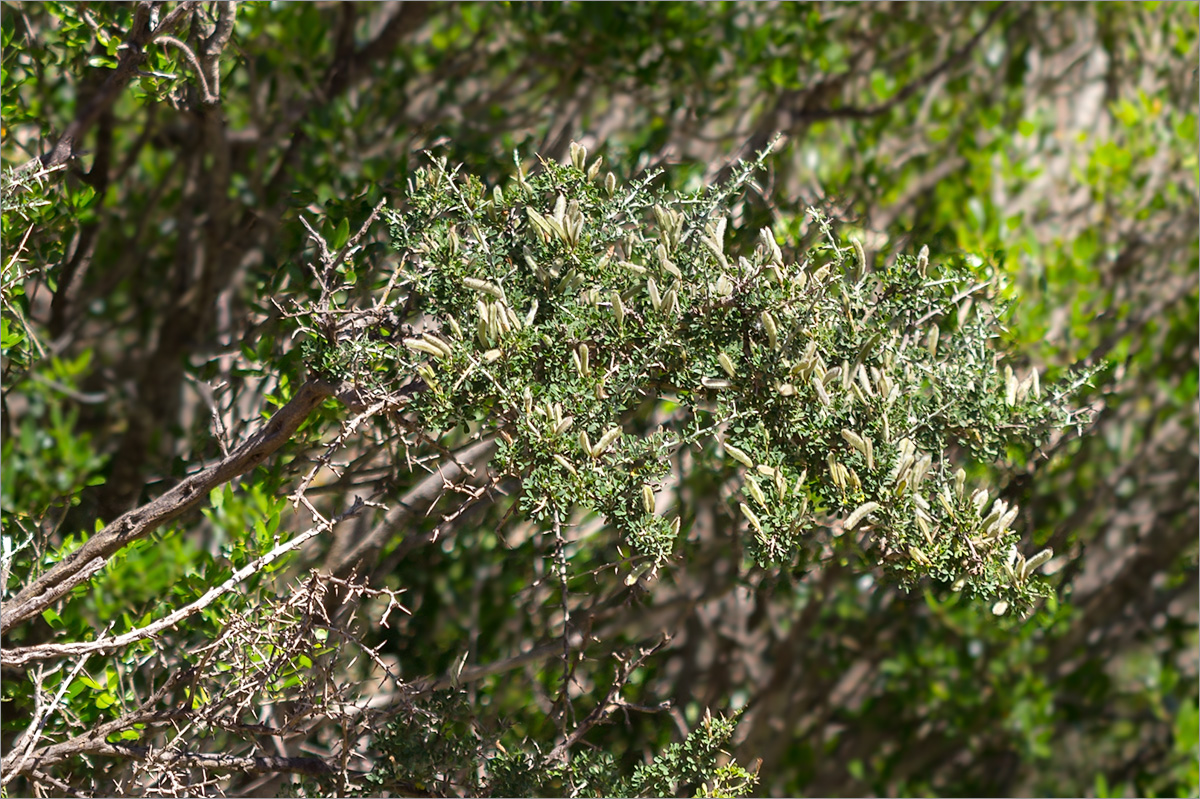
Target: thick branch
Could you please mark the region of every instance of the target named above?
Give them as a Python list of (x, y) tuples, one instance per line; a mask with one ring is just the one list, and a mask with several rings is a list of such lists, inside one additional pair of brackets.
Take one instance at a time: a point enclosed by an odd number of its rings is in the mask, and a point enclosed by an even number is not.
[(319, 404), (336, 393), (335, 387), (321, 381), (310, 381), (300, 386), (294, 398), (282, 408), (258, 431), (227, 457), (210, 467), (186, 478), (169, 491), (147, 504), (122, 515), (0, 607), (0, 634), (6, 633), (16, 625), (36, 615), (69, 592), (73, 584), (72, 578), (80, 572), (97, 570), (117, 551), (205, 501), (212, 489), (256, 467), (292, 437), (300, 425)]

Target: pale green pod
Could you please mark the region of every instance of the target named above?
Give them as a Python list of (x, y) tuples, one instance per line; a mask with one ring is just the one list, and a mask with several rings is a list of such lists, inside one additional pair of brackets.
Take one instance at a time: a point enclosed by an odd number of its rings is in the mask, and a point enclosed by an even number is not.
[(1005, 404), (1010, 407), (1015, 404), (1017, 391), (1018, 386), (1011, 366), (1007, 365), (1004, 368), (1005, 394)]
[(774, 319), (769, 311), (764, 310), (760, 316), (764, 329), (767, 334), (769, 346), (774, 350), (778, 350), (778, 329)]
[(722, 369), (727, 373), (730, 378), (736, 378), (736, 370), (731, 358), (724, 352), (720, 352), (718, 355), (718, 361)]
[(653, 309), (657, 311), (661, 306), (661, 298), (657, 284), (653, 277), (650, 277), (647, 281), (647, 288)]
[(556, 435), (565, 433), (572, 426), (574, 418), (569, 416), (568, 417), (562, 418), (555, 427), (554, 432)]
[(610, 197), (615, 195), (617, 184), (616, 177), (612, 172), (608, 172), (605, 177), (605, 190)]
[(920, 276), (925, 277), (927, 273), (929, 258), (929, 250), (928, 245), (923, 245), (918, 254), (917, 261), (917, 269)]
[(740, 463), (749, 468), (754, 468), (754, 462), (747, 453), (733, 445), (726, 442), (724, 447), (728, 455)]
[(644, 510), (647, 514), (651, 514), (655, 513), (656, 507), (656, 499), (654, 489), (648, 484), (642, 484), (642, 498)]
[(562, 455), (555, 453), (553, 456), (556, 461), (566, 469), (574, 476), (578, 476), (576, 469), (570, 461)]
[(461, 280), (465, 286), (472, 289), (489, 295), (500, 300), (504, 300), (505, 296), (501, 287), (491, 282), (471, 277), (465, 277)]
[(751, 478), (747, 478), (745, 485), (747, 491), (754, 500), (765, 510), (769, 510), (765, 495), (756, 481)]
[(626, 311), (619, 292), (614, 289), (611, 294), (612, 298), (612, 309), (619, 329), (623, 328)]
[(879, 502), (870, 501), (861, 505), (852, 512), (844, 521), (843, 527), (848, 530), (856, 529), (858, 525), (866, 516), (880, 508)]
[(622, 431), (620, 427), (614, 427), (605, 432), (597, 442), (593, 448), (592, 453), (593, 457), (598, 457), (606, 452), (611, 446), (620, 436)]
[(405, 338), (402, 343), (406, 348), (415, 352), (421, 352), (430, 355), (439, 359), (446, 357), (446, 353), (440, 348), (422, 339)]
[(740, 510), (745, 517), (758, 532), (762, 532), (762, 526), (760, 521), (758, 518), (746, 503), (739, 503)]

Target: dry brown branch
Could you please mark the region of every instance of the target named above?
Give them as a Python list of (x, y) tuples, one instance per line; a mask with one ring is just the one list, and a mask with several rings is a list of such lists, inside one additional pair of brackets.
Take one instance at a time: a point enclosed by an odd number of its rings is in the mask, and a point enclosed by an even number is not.
[(4, 633), (40, 612), (68, 593), (73, 586), (79, 584), (78, 575), (82, 572), (94, 573), (117, 551), (205, 501), (212, 489), (254, 468), (289, 440), (301, 424), (320, 403), (337, 393), (337, 387), (320, 380), (310, 380), (299, 387), (295, 396), (258, 431), (228, 456), (212, 466), (186, 478), (166, 493), (142, 507), (129, 511), (108, 525), (84, 544), (27, 586), (1, 608), (0, 633)]

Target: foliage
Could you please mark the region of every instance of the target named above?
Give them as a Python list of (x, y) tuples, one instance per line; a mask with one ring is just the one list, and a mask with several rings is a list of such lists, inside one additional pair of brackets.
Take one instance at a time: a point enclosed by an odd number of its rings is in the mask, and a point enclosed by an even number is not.
[[(2, 636), (4, 791), (18, 793), (300, 794), (400, 794), (1195, 795), (1198, 357), (1196, 83), (1200, 14), (1193, 4), (267, 4), (6, 4), (1, 19), (3, 546), (4, 605), (131, 509), (146, 509), (269, 432), (298, 398), (321, 396), (284, 444), (108, 558), (100, 571)], [(1053, 549), (1042, 578), (1015, 586), (1004, 567), (1011, 545), (1026, 556)], [(894, 491), (906, 435), (921, 492)], [(42, 767), (13, 769), (27, 745), (40, 750)], [(757, 784), (737, 765), (763, 759)]]

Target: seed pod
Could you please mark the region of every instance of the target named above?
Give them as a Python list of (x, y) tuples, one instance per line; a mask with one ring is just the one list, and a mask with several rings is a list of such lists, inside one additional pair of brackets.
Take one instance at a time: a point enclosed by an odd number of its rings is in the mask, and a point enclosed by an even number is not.
[(527, 385), (523, 392), (523, 401), (525, 413), (526, 415), (530, 415), (533, 411), (533, 400), (531, 390)]
[(1025, 567), (1025, 577), (1029, 576), (1038, 568), (1048, 561), (1053, 557), (1053, 550), (1048, 548), (1039, 552), (1027, 560)]
[(597, 442), (593, 448), (591, 453), (593, 457), (598, 457), (606, 452), (609, 448), (620, 436), (622, 431), (620, 427), (614, 427), (605, 432)]
[(605, 190), (610, 197), (615, 195), (616, 187), (616, 177), (612, 172), (608, 172), (605, 177)]
[(503, 192), (498, 184), (493, 188), (492, 195), (493, 203), (498, 208), (502, 206), (504, 202)]
[(705, 377), (701, 379), (701, 384), (704, 388), (713, 389), (725, 389), (731, 387), (732, 384), (728, 380), (716, 378)]
[(932, 546), (934, 543), (928, 521), (924, 515), (918, 512), (915, 516), (915, 520), (918, 528), (926, 540), (928, 544)]
[(777, 265), (781, 265), (783, 260), (783, 256), (778, 244), (772, 232), (766, 228), (762, 228), (759, 233), (761, 242), (762, 242), (770, 263)]
[(793, 396), (796, 392), (795, 385), (788, 383), (782, 383), (777, 386), (777, 391), (783, 396), (788, 397)]
[(488, 281), (470, 277), (464, 277), (462, 282), (467, 287), (472, 289), (489, 295), (500, 300), (504, 300), (505, 296), (501, 287)]
[(666, 291), (662, 298), (662, 306), (661, 310), (664, 316), (673, 316), (678, 304), (676, 290), (673, 288)]
[(576, 469), (570, 461), (562, 455), (555, 453), (553, 456), (556, 461), (566, 469), (574, 476), (578, 476)]
[(644, 510), (647, 514), (651, 514), (655, 513), (656, 507), (656, 499), (654, 489), (648, 484), (642, 484), (642, 498)]
[(840, 375), (842, 382), (842, 390), (848, 392), (853, 384), (853, 380), (854, 376), (850, 368), (849, 361), (844, 359), (841, 364)]
[(1034, 399), (1040, 399), (1041, 395), (1039, 372), (1036, 366), (1031, 369), (1031, 375), (1032, 379), (1031, 383), (1030, 392)]
[(726, 442), (724, 447), (728, 455), (740, 463), (749, 468), (754, 468), (754, 462), (747, 453), (733, 445)]
[(531, 306), (525, 317), (524, 322), (525, 326), (528, 327), (533, 325), (536, 319), (537, 313), (539, 309), (539, 304), (537, 299), (533, 299)]
[(815, 271), (812, 275), (812, 279), (814, 283), (821, 284), (830, 271), (830, 267), (827, 263)]
[(796, 281), (797, 291), (803, 292), (808, 282), (808, 274), (801, 270), (797, 275)]
[(422, 339), (410, 338), (405, 338), (402, 342), (406, 348), (415, 352), (421, 352), (440, 359), (447, 356), (442, 349)]
[(611, 291), (612, 301), (612, 307), (614, 315), (616, 319), (618, 329), (622, 329), (625, 316), (625, 308), (619, 292), (615, 290)]
[(972, 493), (970, 500), (975, 508), (977, 514), (981, 514), (983, 508), (987, 505), (989, 497), (987, 489), (981, 487)]
[(450, 357), (454, 354), (450, 344), (433, 334), (429, 333), (422, 333), (422, 338), (429, 343), (441, 351), (445, 357)]
[(966, 475), (965, 470), (961, 467), (954, 473), (955, 487), (955, 492), (960, 499), (964, 497), (964, 491)]
[(843, 427), (840, 432), (842, 438), (855, 449), (865, 456), (866, 452), (866, 445), (864, 439), (856, 433)]
[(910, 545), (908, 549), (910, 555), (914, 561), (921, 565), (927, 566), (932, 563), (924, 552), (914, 545)]
[(778, 329), (774, 319), (769, 311), (763, 310), (760, 316), (764, 329), (767, 334), (769, 346), (774, 350), (778, 350)]
[(453, 316), (447, 318), (448, 326), (450, 327), (452, 334), (455, 339), (462, 340), (463, 336), (463, 332), (459, 324)]
[(954, 516), (954, 507), (946, 489), (938, 493), (937, 498), (948, 516)]
[(730, 357), (724, 352), (720, 352), (718, 355), (718, 361), (723, 370), (732, 378), (736, 378), (736, 371), (733, 363)]
[(890, 443), (891, 437), (890, 424), (886, 412), (881, 418), (881, 430), (884, 443)]
[(765, 510), (769, 510), (764, 493), (761, 488), (755, 480), (751, 478), (746, 479), (745, 486), (751, 497)]
[(873, 447), (871, 439), (867, 438), (864, 438), (865, 450), (865, 456), (868, 470), (874, 471)]
[(622, 267), (641, 276), (646, 273), (646, 268), (627, 260), (622, 260), (617, 263)]
[(781, 500), (787, 497), (787, 486), (782, 469), (776, 469), (773, 475), (775, 488), (778, 496)]
[(750, 523), (758, 532), (762, 532), (762, 526), (760, 521), (758, 518), (746, 503), (739, 503), (739, 508), (742, 513)]
[(926, 345), (931, 359), (936, 359), (936, 357), (940, 332), (937, 324), (933, 324), (928, 333), (926, 339)]
[(923, 245), (917, 256), (917, 269), (920, 276), (925, 277), (927, 272), (929, 257), (929, 250), (928, 245)]
[(728, 276), (723, 273), (719, 275), (714, 287), (715, 292), (720, 298), (728, 297), (732, 295), (734, 287)]
[(483, 353), (481, 357), (484, 362), (489, 364), (494, 362), (504, 355), (500, 349), (489, 349)]
[(578, 348), (578, 357), (580, 365), (580, 369), (581, 375), (585, 378), (590, 376), (589, 354), (589, 350), (586, 344), (581, 343)]
[(854, 510), (844, 521), (843, 526), (846, 530), (854, 530), (862, 520), (868, 515), (876, 510), (880, 507), (879, 503), (873, 501), (864, 503)]
[(602, 167), (603, 161), (603, 157), (601, 156), (595, 159), (587, 172), (587, 176), (589, 180), (594, 180)]
[(1004, 369), (1005, 391), (1005, 404), (1010, 407), (1014, 405), (1016, 401), (1017, 383), (1011, 366), (1006, 365)]
[(573, 417), (567, 416), (569, 417), (562, 418), (557, 424), (554, 429), (554, 434), (559, 435), (564, 433), (573, 425)]
[(868, 373), (864, 366), (860, 364), (857, 370), (857, 375), (859, 382), (862, 387), (865, 396), (869, 397), (873, 396), (874, 392), (869, 379)]
[(758, 464), (753, 468), (761, 475), (773, 478), (777, 472), (776, 469), (766, 464)]
[(591, 457), (592, 454), (592, 447), (588, 436), (585, 430), (581, 430), (579, 434), (579, 443), (582, 450)]
[(972, 298), (968, 297), (959, 306), (957, 317), (958, 326), (960, 330), (964, 327), (969, 319), (973, 304)]
[(647, 281), (647, 288), (653, 309), (658, 310), (661, 306), (661, 296), (660, 296), (657, 284), (653, 277), (650, 277)]
[(573, 166), (578, 170), (583, 171), (586, 163), (587, 153), (587, 149), (573, 140), (569, 146), (570, 158)]
[(823, 406), (828, 407), (832, 406), (832, 401), (823, 384), (816, 376), (813, 376), (810, 381), (816, 392), (819, 400)]

